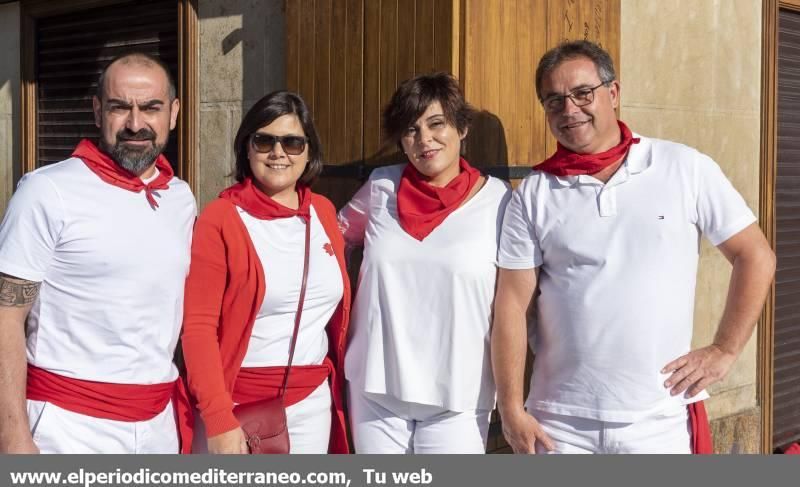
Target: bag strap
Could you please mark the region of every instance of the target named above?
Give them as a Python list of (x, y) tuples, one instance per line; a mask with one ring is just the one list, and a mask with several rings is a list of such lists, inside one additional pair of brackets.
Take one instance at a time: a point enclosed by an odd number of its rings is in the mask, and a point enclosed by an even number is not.
[(289, 376), (291, 369), (295, 347), (299, 330), (306, 290), (309, 264), (310, 242), (310, 219), (302, 218), (305, 222), (305, 245), (302, 281), (292, 338), (289, 353), (289, 358), (286, 372), (280, 394), (280, 398), (284, 396), (288, 383)]

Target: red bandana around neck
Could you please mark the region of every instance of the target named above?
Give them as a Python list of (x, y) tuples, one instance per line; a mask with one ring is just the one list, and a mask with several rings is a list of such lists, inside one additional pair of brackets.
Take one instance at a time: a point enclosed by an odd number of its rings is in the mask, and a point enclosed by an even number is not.
[(579, 154), (571, 151), (558, 143), (556, 152), (549, 158), (539, 164), (534, 166), (533, 169), (549, 173), (558, 176), (563, 176), (589, 174), (594, 174), (616, 162), (626, 155), (631, 145), (639, 143), (640, 138), (634, 138), (631, 131), (623, 122), (618, 120), (621, 136), (621, 140), (619, 144), (604, 152), (595, 154)]
[(471, 166), (465, 159), (461, 158), (459, 162), (460, 174), (443, 188), (433, 186), (424, 180), (422, 174), (409, 162), (403, 172), (397, 192), (397, 208), (400, 225), (408, 234), (420, 241), (427, 237), (446, 217), (461, 205), (480, 178), (480, 172)]
[(146, 198), (153, 209), (159, 206), (153, 195), (154, 191), (170, 189), (168, 183), (174, 175), (172, 168), (165, 157), (161, 154), (156, 158), (155, 165), (159, 172), (158, 176), (152, 181), (145, 184), (140, 177), (133, 174), (120, 166), (108, 155), (100, 150), (94, 143), (87, 139), (83, 139), (72, 153), (72, 157), (80, 158), (90, 170), (106, 183), (137, 193), (144, 190)]
[(297, 190), (299, 201), (298, 210), (291, 209), (279, 203), (261, 191), (253, 184), (252, 179), (248, 177), (242, 182), (229, 187), (220, 193), (219, 197), (230, 201), (258, 219), (269, 220), (298, 216), (308, 221), (310, 217), (311, 189), (306, 186), (297, 185)]

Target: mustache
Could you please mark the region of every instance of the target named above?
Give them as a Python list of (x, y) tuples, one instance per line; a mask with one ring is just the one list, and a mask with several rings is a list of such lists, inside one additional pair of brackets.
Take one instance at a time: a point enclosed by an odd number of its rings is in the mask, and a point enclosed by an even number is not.
[(117, 133), (117, 137), (118, 141), (147, 141), (145, 140), (153, 141), (156, 139), (155, 134), (150, 130), (144, 128), (136, 132), (133, 132), (128, 129), (123, 129)]

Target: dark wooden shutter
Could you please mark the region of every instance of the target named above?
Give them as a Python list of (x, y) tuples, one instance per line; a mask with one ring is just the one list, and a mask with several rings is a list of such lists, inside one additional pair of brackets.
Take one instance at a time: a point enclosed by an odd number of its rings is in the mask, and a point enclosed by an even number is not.
[(776, 280), (773, 418), (773, 447), (781, 447), (800, 440), (800, 14), (782, 9), (779, 16), (778, 67), (778, 139), (775, 206), (777, 221), (777, 269)]
[[(158, 56), (170, 66), (173, 77), (177, 80), (178, 50), (178, 2), (174, 0), (153, 0), (118, 4), (38, 19), (36, 26), (37, 132), (37, 165), (42, 166), (62, 160), (68, 157), (81, 138), (97, 139), (98, 133), (92, 113), (92, 97), (96, 91), (96, 82), (103, 66), (114, 57), (127, 51), (138, 50)], [(166, 155), (175, 168), (177, 159), (177, 129), (171, 133)]]

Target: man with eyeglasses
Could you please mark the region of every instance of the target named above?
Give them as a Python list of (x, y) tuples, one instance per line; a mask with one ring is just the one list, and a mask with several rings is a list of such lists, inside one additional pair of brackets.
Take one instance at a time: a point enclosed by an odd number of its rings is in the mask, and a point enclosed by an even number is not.
[(170, 74), (163, 62), (145, 53), (132, 53), (113, 59), (101, 73), (93, 101), (95, 124), (100, 130), (98, 144), (84, 138), (68, 159), (24, 175), (0, 225), (0, 453), (176, 453), (192, 443), (188, 435), (179, 446), (177, 416), (186, 434), (193, 423), (185, 413), (189, 410), (173, 358), (182, 320), (184, 284), (189, 267), (191, 236), (197, 206), (188, 184), (173, 176), (172, 168), (162, 154), (177, 119), (179, 104)]
[[(492, 338), (492, 358), (504, 435), (516, 453), (711, 453), (712, 447), (702, 400), (709, 397), (705, 389), (725, 377), (751, 335), (774, 273), (775, 257), (745, 202), (712, 159), (687, 146), (634, 134), (616, 116), (620, 89), (609, 54), (588, 40), (562, 44), (543, 55), (536, 72), (536, 89), (558, 147), (554, 155), (535, 167), (516, 190), (505, 214), (499, 254), (499, 273)], [(691, 351), (695, 285), (701, 233), (733, 264), (728, 300), (713, 343)], [(526, 351), (526, 312), (534, 303), (536, 318), (530, 337), (536, 355), (529, 397), (523, 403), (523, 380)]]

